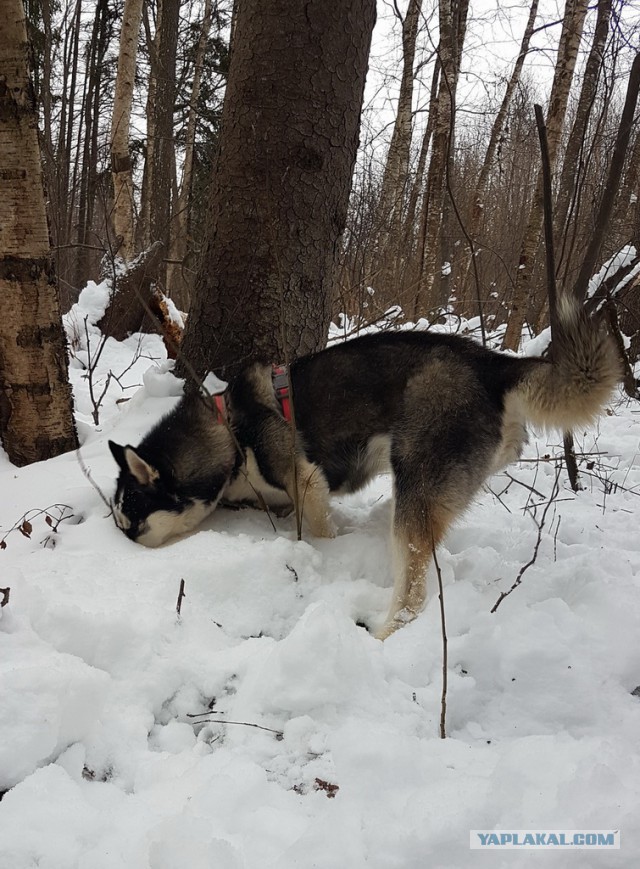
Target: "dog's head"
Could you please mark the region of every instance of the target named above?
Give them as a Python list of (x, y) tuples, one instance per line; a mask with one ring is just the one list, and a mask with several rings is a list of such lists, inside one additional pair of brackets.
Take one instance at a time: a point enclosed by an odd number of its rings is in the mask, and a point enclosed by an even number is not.
[(112, 506), (117, 526), (132, 540), (148, 547), (160, 546), (170, 538), (189, 531), (196, 527), (214, 507), (217, 499), (186, 497), (178, 492), (169, 474), (160, 472), (133, 446), (122, 446), (109, 440), (109, 448), (120, 469), (114, 501)]

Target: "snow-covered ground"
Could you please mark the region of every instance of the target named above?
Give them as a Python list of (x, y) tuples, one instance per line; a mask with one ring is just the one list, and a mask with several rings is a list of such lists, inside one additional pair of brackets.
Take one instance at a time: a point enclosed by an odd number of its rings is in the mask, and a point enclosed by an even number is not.
[[(536, 560), (494, 614), (489, 610), (535, 553), (539, 523), (556, 481), (558, 438), (533, 438), (524, 461), (491, 479), (484, 495), (450, 534), (439, 554), (445, 594), (449, 651), (446, 739), (439, 738), (442, 646), (435, 571), (429, 573), (431, 596), (425, 614), (381, 644), (356, 623), (378, 624), (389, 602), (390, 482), (383, 476), (357, 496), (334, 499), (337, 539), (295, 541), (294, 519), (270, 519), (259, 511), (219, 511), (194, 535), (157, 550), (143, 549), (120, 533), (74, 454), (18, 470), (0, 456), (0, 587), (10, 587), (10, 603), (0, 610), (0, 791), (0, 869), (365, 869), (425, 869), (474, 866), (637, 867), (640, 850), (640, 698), (632, 693), (640, 683), (640, 406), (620, 397), (593, 432), (577, 432), (585, 490), (574, 496), (561, 472), (559, 495), (547, 511)], [(158, 337), (106, 342), (92, 379), (96, 397), (113, 374), (94, 423), (88, 389), (86, 336), (94, 356), (100, 337), (91, 326), (100, 292), (94, 299), (75, 311), (73, 382), (83, 443), (81, 456), (95, 484), (110, 497), (116, 471), (105, 441), (134, 442), (174, 401), (180, 385), (167, 371)], [(470, 829), (621, 830), (620, 851), (481, 852), (468, 849)], [(186, 594), (179, 617), (175, 607), (182, 578)], [(9, 531), (27, 512), (28, 526)]]

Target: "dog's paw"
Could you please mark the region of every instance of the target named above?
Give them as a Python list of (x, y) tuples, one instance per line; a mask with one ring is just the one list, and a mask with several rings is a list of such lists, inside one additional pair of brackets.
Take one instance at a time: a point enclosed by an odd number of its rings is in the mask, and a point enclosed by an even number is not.
[(333, 521), (328, 517), (324, 522), (320, 523), (318, 530), (314, 532), (315, 536), (327, 539), (332, 539), (337, 537), (338, 532), (337, 527)]
[(387, 619), (383, 626), (373, 634), (375, 638), (384, 641), (400, 628), (412, 621), (417, 617), (417, 613), (406, 607), (392, 617)]

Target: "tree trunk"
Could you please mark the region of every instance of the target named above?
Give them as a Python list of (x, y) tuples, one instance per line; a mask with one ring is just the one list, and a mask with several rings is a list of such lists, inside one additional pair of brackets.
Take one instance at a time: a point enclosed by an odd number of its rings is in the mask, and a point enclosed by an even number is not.
[(413, 314), (414, 318), (424, 315), (436, 302), (433, 295), (442, 227), (446, 181), (452, 146), (452, 134), (455, 117), (455, 100), (468, 8), (468, 0), (440, 0), (439, 9), (440, 40), (439, 45), (439, 58), (441, 67), (440, 82), (437, 103), (437, 112), (434, 128), (432, 150), (423, 205), (419, 279)]
[[(152, 242), (160, 241), (163, 245), (165, 259), (169, 249), (172, 193), (175, 158), (173, 131), (173, 118), (175, 99), (176, 54), (178, 29), (179, 0), (160, 0), (158, 26), (155, 43), (156, 47), (154, 69), (155, 80), (154, 119), (153, 127), (155, 138), (152, 149), (152, 173), (153, 183), (150, 193), (150, 233)], [(166, 266), (163, 261), (159, 266), (158, 278), (163, 288), (166, 283)]]
[(581, 168), (581, 157), (586, 141), (587, 128), (597, 92), (603, 61), (603, 55), (608, 33), (613, 0), (599, 0), (597, 6), (598, 12), (593, 41), (586, 64), (576, 113), (565, 151), (555, 208), (555, 217), (556, 249), (559, 253), (555, 269), (560, 272), (565, 248), (560, 244), (560, 240), (566, 241), (567, 218), (569, 214)]
[[(527, 23), (524, 31), (519, 53), (497, 114), (493, 124), (487, 148), (483, 162), (473, 194), (473, 208), (468, 230), (472, 243), (476, 240), (484, 211), (484, 197), (490, 175), (493, 168), (497, 148), (501, 138), (510, 104), (515, 90), (519, 83), (523, 66), (529, 50), (529, 46), (537, 14), (539, 0), (532, 0)], [(478, 296), (479, 287), (472, 294), (468, 288), (469, 276), (472, 269), (472, 258), (475, 254), (475, 250), (469, 250), (467, 263), (461, 281), (464, 295), (461, 301), (461, 313), (465, 313), (470, 307), (470, 295)]]
[(0, 319), (0, 433), (10, 461), (18, 465), (46, 459), (77, 447), (72, 411), (71, 391), (68, 383), (66, 347), (51, 256), (37, 130), (37, 117), (27, 65), (28, 49), (24, 11), (20, 0), (1, 0), (0, 9), (4, 33), (0, 42), (0, 151), (3, 163), (0, 175), (0, 295), (3, 313)]
[(130, 124), (138, 44), (143, 0), (125, 0), (121, 32), (110, 139), (111, 145), (111, 164), (114, 192), (113, 222), (116, 238), (121, 241), (118, 252), (125, 261), (129, 261), (134, 253), (134, 194), (131, 159), (129, 151)]
[(410, 0), (402, 26), (403, 69), (400, 86), (396, 116), (385, 167), (378, 209), (378, 221), (383, 230), (383, 236), (392, 223), (397, 223), (401, 215), (401, 204), (404, 196), (409, 165), (413, 118), (412, 109), (415, 51), (422, 0)]
[(199, 375), (211, 368), (226, 377), (251, 360), (285, 360), (321, 348), (326, 343), (333, 273), (339, 238), (345, 224), (350, 184), (356, 155), (367, 59), (375, 16), (375, 0), (310, 0), (304, 6), (280, 0), (244, 0), (236, 9), (235, 33), (223, 111), (221, 136), (211, 192), (209, 227), (184, 340), (184, 354)]
[(95, 278), (97, 274), (91, 274), (91, 259), (95, 259), (90, 250), (92, 240), (93, 220), (97, 182), (97, 166), (99, 158), (99, 127), (102, 92), (102, 79), (105, 69), (105, 58), (109, 46), (110, 28), (109, 24), (110, 14), (108, 0), (98, 0), (97, 10), (87, 54), (87, 67), (86, 90), (82, 113), (83, 117), (84, 133), (81, 157), (79, 147), (77, 154), (81, 167), (79, 186), (78, 212), (76, 233), (77, 247), (72, 283), (75, 290), (79, 292), (89, 278)]
[(212, 0), (205, 0), (202, 24), (195, 56), (193, 84), (190, 96), (185, 141), (185, 150), (182, 177), (173, 219), (167, 270), (167, 285), (168, 293), (180, 310), (187, 311), (189, 307), (190, 287), (191, 282), (186, 281), (184, 275), (184, 261), (188, 252), (189, 218), (189, 208), (192, 185), (198, 101), (200, 92), (204, 59), (211, 24), (212, 10)]
[[(567, 0), (546, 121), (547, 136), (550, 165), (553, 173), (564, 120), (566, 115), (566, 109), (588, 4), (587, 0)], [(538, 176), (518, 265), (507, 327), (503, 341), (503, 348), (516, 351), (519, 346), (528, 303), (531, 297), (533, 285), (532, 280), (535, 255), (539, 244), (543, 220), (543, 200), (542, 175), (540, 170)]]
[(417, 207), (420, 195), (423, 191), (423, 183), (427, 157), (433, 134), (433, 128), (437, 112), (438, 87), (440, 78), (440, 64), (439, 59), (436, 55), (431, 83), (427, 125), (422, 139), (415, 176), (415, 180), (410, 191), (405, 220), (404, 237), (406, 245), (415, 233), (415, 223)]

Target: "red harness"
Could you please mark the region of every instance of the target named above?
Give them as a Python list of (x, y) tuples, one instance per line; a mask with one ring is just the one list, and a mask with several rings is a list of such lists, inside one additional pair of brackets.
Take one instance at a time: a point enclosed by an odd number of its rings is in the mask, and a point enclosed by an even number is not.
[(212, 396), (216, 411), (216, 422), (219, 424), (226, 424), (227, 413), (225, 400), (223, 394), (217, 394)]
[[(292, 421), (290, 390), (290, 384), (288, 371), (286, 366), (278, 365), (272, 365), (272, 379), (274, 392), (280, 404), (284, 419), (288, 422)], [(224, 394), (217, 394), (212, 396), (215, 407), (216, 415), (216, 422), (219, 424), (226, 424), (227, 418), (227, 409)]]
[(284, 419), (288, 422), (292, 421), (290, 390), (290, 382), (287, 367), (282, 365), (272, 365), (272, 379), (274, 391), (277, 398), (280, 403)]

